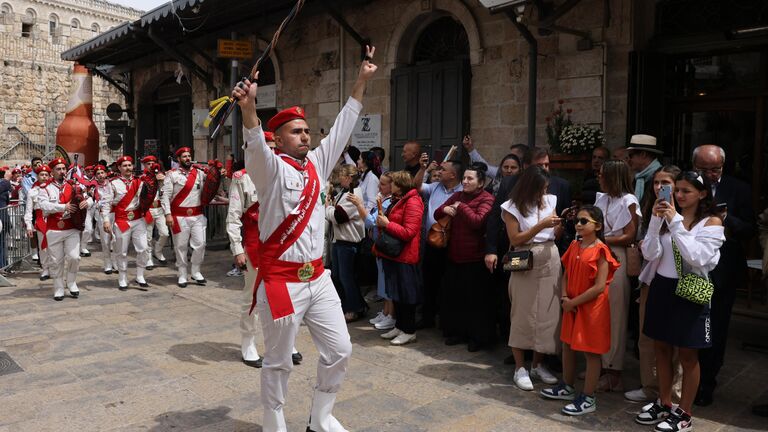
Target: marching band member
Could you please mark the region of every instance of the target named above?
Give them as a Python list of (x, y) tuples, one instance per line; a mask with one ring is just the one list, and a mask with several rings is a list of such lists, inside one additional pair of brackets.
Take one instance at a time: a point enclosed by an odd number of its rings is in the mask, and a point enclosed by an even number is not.
[(36, 239), (35, 243), (39, 246), (35, 249), (39, 251), (39, 257), (41, 268), (40, 280), (44, 281), (50, 278), (48, 250), (41, 247), (45, 238), (46, 226), (46, 221), (38, 201), (39, 194), (47, 185), (47, 183), (50, 179), (51, 170), (49, 166), (45, 165), (39, 165), (35, 170), (36, 180), (29, 189), (26, 196), (26, 202), (24, 219), (28, 237)]
[[(90, 257), (91, 253), (87, 248), (87, 246), (92, 240), (94, 228), (93, 226), (94, 220), (94, 214), (100, 210), (95, 206), (90, 206), (86, 214), (85, 224), (81, 239), (81, 248), (80, 252), (82, 257)], [(93, 166), (89, 166), (84, 167), (83, 176), (80, 180), (80, 184), (82, 184), (89, 196), (93, 197), (95, 186), (93, 181), (94, 173)]]
[(41, 248), (48, 248), (50, 268), (54, 282), (54, 300), (59, 301), (63, 300), (66, 286), (73, 298), (78, 298), (79, 292), (76, 282), (76, 278), (79, 267), (80, 257), (79, 249), (81, 224), (83, 219), (82, 214), (93, 202), (90, 197), (83, 197), (79, 187), (64, 179), (67, 172), (67, 164), (63, 158), (56, 158), (49, 163), (53, 179), (43, 189), (38, 198), (39, 205), (47, 219), (45, 239)]
[[(105, 216), (103, 216), (101, 210), (105, 202), (105, 197), (111, 196), (112, 187), (108, 177), (108, 169), (103, 165), (99, 164), (94, 167), (94, 177), (95, 185), (93, 198), (96, 203), (97, 210), (95, 218), (99, 231), (99, 237), (104, 263), (104, 273), (108, 275), (118, 271), (118, 266), (113, 252), (114, 244), (114, 238), (109, 232), (105, 231), (105, 226), (111, 227), (114, 223), (114, 214), (110, 212)], [(111, 202), (106, 204), (111, 206)]]
[[(159, 177), (165, 175), (158, 173), (158, 190), (150, 208), (145, 216), (145, 220), (147, 224), (147, 238), (150, 251), (147, 267), (149, 269), (154, 267), (153, 258), (158, 260), (159, 265), (166, 265), (167, 261), (163, 253), (164, 248), (169, 236), (169, 232), (160, 202), (160, 197), (162, 194), (162, 187), (163, 181)], [(145, 172), (150, 172), (161, 171), (161, 167), (157, 159), (154, 155), (149, 155), (144, 157), (141, 161), (144, 167)], [(153, 242), (153, 232), (156, 226), (158, 233), (158, 239)]]
[(290, 354), (302, 319), (308, 328), (319, 351), (317, 379), (307, 431), (322, 432), (343, 432), (347, 430), (331, 414), (338, 391), (345, 375), (352, 348), (340, 301), (329, 272), (322, 267), (325, 225), (324, 205), (318, 199), (352, 132), (362, 108), (361, 102), (367, 82), (378, 68), (370, 62), (375, 48), (369, 47), (349, 99), (339, 114), (328, 136), (322, 139), (319, 147), (310, 152), (310, 132), (303, 109), (295, 107), (282, 111), (269, 121), (268, 126), (274, 131), (277, 150), (273, 152), (266, 144), (255, 107), (257, 85), (246, 80), (235, 87), (232, 94), (240, 106), (242, 114), (246, 169), (252, 179), (259, 197), (259, 238), (255, 306), (258, 312), (266, 347), (262, 370), (261, 397), (265, 415), (262, 424), (264, 432), (287, 431), (283, 413), (291, 364)]

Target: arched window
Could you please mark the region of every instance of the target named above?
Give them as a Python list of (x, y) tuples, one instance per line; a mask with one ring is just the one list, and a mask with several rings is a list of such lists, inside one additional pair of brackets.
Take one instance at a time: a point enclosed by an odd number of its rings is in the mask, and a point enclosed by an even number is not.
[(96, 33), (99, 33), (100, 31), (100, 27), (97, 23), (93, 23), (91, 27), (91, 30)]
[(56, 14), (51, 14), (49, 18), (49, 32), (50, 36), (55, 36), (56, 29), (60, 20)]
[(28, 38), (32, 36), (37, 15), (36, 11), (32, 8), (28, 8), (25, 12), (25, 14), (22, 18), (22, 37), (26, 37)]
[(37, 16), (37, 14), (35, 10), (31, 8), (28, 8), (25, 13), (25, 18), (26, 20), (34, 22), (36, 20)]
[(452, 17), (442, 17), (429, 24), (422, 32), (418, 38), (414, 52), (414, 63), (440, 62), (440, 61), (469, 58), (469, 47), (468, 36), (461, 23)]
[(12, 7), (10, 4), (6, 3), (2, 3), (2, 5), (0, 5), (0, 16), (12, 15), (13, 11)]
[(72, 29), (79, 29), (80, 27), (80, 23), (78, 19), (74, 18), (73, 18), (70, 25)]

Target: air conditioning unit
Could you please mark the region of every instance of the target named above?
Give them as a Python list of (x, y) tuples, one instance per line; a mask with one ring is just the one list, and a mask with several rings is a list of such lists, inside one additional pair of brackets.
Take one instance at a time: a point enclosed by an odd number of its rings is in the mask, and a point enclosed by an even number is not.
[(517, 6), (524, 6), (529, 0), (480, 0), (481, 4), (492, 12), (499, 11), (499, 10)]

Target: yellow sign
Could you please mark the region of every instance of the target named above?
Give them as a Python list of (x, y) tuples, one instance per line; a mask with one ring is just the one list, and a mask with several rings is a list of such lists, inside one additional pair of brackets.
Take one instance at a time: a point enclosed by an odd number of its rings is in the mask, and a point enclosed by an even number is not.
[(253, 47), (251, 42), (242, 40), (218, 39), (217, 56), (223, 58), (235, 58), (248, 59), (253, 57)]

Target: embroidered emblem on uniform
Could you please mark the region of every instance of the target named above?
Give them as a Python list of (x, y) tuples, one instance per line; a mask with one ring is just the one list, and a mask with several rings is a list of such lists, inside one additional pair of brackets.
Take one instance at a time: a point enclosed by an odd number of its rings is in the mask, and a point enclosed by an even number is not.
[(57, 224), (57, 226), (58, 228), (63, 229), (65, 227), (65, 223), (63, 221), (59, 221)]
[(298, 270), (297, 274), (300, 281), (305, 282), (311, 279), (314, 274), (314, 266), (310, 263), (306, 263)]
[(298, 107), (296, 109), (296, 113), (300, 115), (302, 114), (302, 108)]
[(135, 215), (133, 211), (129, 211), (127, 214), (127, 218), (130, 222), (131, 221), (134, 219)]
[(191, 216), (193, 214), (193, 210), (191, 209), (187, 209), (187, 211), (186, 212), (188, 216)]

